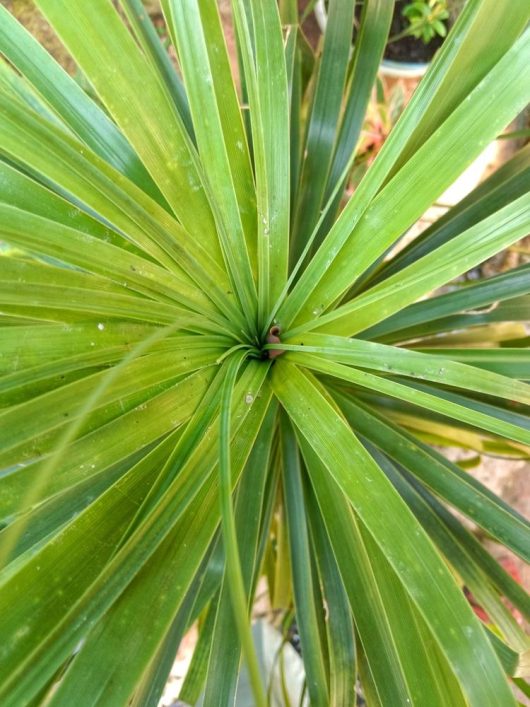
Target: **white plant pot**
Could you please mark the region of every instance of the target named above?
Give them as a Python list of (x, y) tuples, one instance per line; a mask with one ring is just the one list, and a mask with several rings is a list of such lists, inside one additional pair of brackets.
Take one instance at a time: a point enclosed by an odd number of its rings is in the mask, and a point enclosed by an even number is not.
[[(430, 63), (396, 62), (383, 59), (379, 69), (379, 73), (384, 76), (399, 78), (421, 78), (426, 72)], [(318, 0), (314, 9), (314, 13), (318, 24), (322, 32), (324, 32), (327, 24), (327, 12), (325, 6), (325, 0)]]

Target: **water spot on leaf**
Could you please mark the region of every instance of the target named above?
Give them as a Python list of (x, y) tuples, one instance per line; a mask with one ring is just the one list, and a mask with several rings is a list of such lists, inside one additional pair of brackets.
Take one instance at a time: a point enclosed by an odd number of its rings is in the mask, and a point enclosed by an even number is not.
[(30, 631), (30, 630), (29, 626), (23, 626), (17, 630), (15, 634), (15, 639), (18, 640), (22, 638), (27, 635)]

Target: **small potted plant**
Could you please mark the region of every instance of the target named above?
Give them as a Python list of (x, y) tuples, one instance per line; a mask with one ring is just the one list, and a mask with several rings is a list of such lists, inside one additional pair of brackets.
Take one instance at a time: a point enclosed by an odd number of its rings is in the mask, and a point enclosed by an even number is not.
[[(380, 70), (383, 75), (409, 78), (420, 77), (424, 75), (432, 58), (441, 45), (452, 22), (453, 16), (458, 10), (458, 3), (451, 3), (451, 0), (396, 0), (388, 40)], [(318, 0), (315, 9), (315, 15), (320, 27), (323, 31), (327, 22), (327, 0)], [(360, 16), (362, 2), (357, 6), (356, 17)]]

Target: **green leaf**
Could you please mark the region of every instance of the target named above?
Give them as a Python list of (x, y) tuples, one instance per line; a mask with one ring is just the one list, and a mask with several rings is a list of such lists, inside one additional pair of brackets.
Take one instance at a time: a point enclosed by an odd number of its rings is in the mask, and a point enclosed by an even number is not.
[(414, 656), (414, 664), (404, 663), (406, 670), (406, 676), (413, 702), (417, 704), (447, 705), (449, 707), (466, 704), (457, 682), (421, 615), (415, 608), (407, 593), (369, 533), (363, 531), (362, 537), (369, 556), (375, 579), (381, 593), (382, 599), (396, 638), (397, 648), (401, 655), (411, 652)]
[(304, 493), (302, 476), (301, 461), (293, 429), (286, 418), (282, 417), (280, 425), (282, 458), (284, 470), (283, 477), (283, 486), (286, 509), (288, 536), (293, 579), (294, 599), (297, 625), (300, 635), (306, 673), (306, 682), (311, 702), (318, 705), (328, 703), (328, 681), (324, 661), (325, 650), (320, 641), (317, 616), (318, 610), (316, 603), (317, 598), (311, 572), (311, 565), (309, 531), (304, 511)]
[(8, 164), (0, 161), (0, 173), (2, 181), (2, 202), (26, 211), (60, 223), (101, 239), (120, 247), (148, 260), (155, 258), (176, 274), (180, 269), (162, 250), (144, 240), (142, 249), (130, 240), (79, 208), (73, 208), (71, 203)]
[(333, 553), (344, 584), (358, 635), (367, 657), (371, 672), (377, 684), (376, 690), (382, 704), (396, 703), (405, 705), (410, 703), (410, 692), (404, 676), (403, 664), (408, 658), (408, 654), (398, 655), (392, 629), (371, 567), (370, 559), (361, 538), (358, 524), (344, 495), (337, 486), (316, 454), (306, 440), (302, 438), (300, 444)]
[(312, 369), (341, 379), (372, 390), (380, 392), (390, 397), (400, 399), (460, 421), (525, 444), (530, 444), (530, 431), (514, 424), (492, 416), (487, 413), (478, 410), (472, 405), (468, 404), (466, 398), (461, 397), (458, 403), (453, 402), (441, 394), (437, 395), (408, 385), (360, 370), (348, 367), (341, 364), (325, 360), (311, 354), (288, 353), (288, 359)]
[[(72, 325), (54, 324), (20, 324), (15, 327), (3, 326), (0, 341), (0, 368), (2, 375), (1, 384), (9, 388), (9, 380), (3, 377), (10, 373), (16, 380), (17, 372), (23, 374), (29, 368), (35, 370), (41, 364), (54, 370), (53, 366), (57, 366), (56, 374), (61, 372), (61, 361), (72, 358), (87, 357), (90, 362), (91, 353), (96, 353), (106, 361), (105, 355), (114, 356), (113, 352), (125, 351), (129, 346), (148, 336), (155, 328), (151, 325), (145, 325), (128, 322), (112, 321), (106, 323), (103, 329), (97, 327), (97, 323), (92, 321)], [(97, 331), (99, 344), (98, 352), (92, 352), (90, 345)]]
[(297, 197), (297, 208), (293, 214), (293, 230), (291, 244), (291, 257), (294, 263), (299, 258), (308, 239), (318, 219), (331, 164), (338, 126), (352, 37), (354, 4), (351, 0), (330, 0), (328, 21), (324, 38), (324, 43), (316, 81), (304, 149), (304, 158)]
[[(515, 379), (530, 379), (530, 351), (526, 349), (515, 348), (511, 349), (504, 347), (497, 349), (493, 348), (488, 350), (454, 349), (441, 347), (434, 349), (421, 349), (422, 352), (462, 362), (468, 365), (480, 368)], [(530, 298), (526, 298), (523, 305), (530, 308)]]
[[(114, 647), (121, 641), (124, 628), (128, 631), (128, 621), (124, 623), (124, 617), (137, 610), (138, 602), (142, 601), (146, 588), (137, 585), (144, 582), (153, 588), (153, 594), (156, 587), (166, 587), (167, 594), (158, 594), (158, 609), (154, 626), (150, 614), (145, 616), (145, 630), (139, 625), (135, 640), (128, 641), (128, 655), (129, 659), (127, 663), (101, 660), (101, 675), (113, 675), (116, 682), (107, 685), (99, 698), (112, 701), (119, 699), (119, 695), (126, 696), (127, 685), (131, 680), (131, 661), (145, 663), (148, 645), (153, 643), (156, 635), (163, 631), (164, 613), (167, 617), (169, 610), (174, 611), (176, 605), (180, 606), (182, 601), (182, 586), (171, 584), (171, 579), (174, 575), (175, 568), (182, 565), (183, 557), (188, 556), (191, 565), (201, 556), (197, 552), (188, 554), (186, 540), (176, 553), (166, 551), (166, 560), (158, 567), (150, 562), (146, 569), (112, 609), (106, 620), (102, 622), (100, 631), (96, 631), (87, 642), (73, 663), (56, 696), (56, 704), (68, 704), (69, 696), (86, 674), (86, 664), (93, 664), (95, 657), (103, 656), (106, 650), (111, 657), (116, 652)], [(217, 524), (219, 516), (213, 504), (217, 499), (217, 494), (205, 496), (201, 488), (196, 501), (207, 502), (203, 511), (194, 501), (187, 514), (183, 516), (182, 521), (186, 530), (184, 538), (190, 537), (193, 548), (194, 536), (189, 534), (202, 517), (203, 523), (209, 530)], [(235, 468), (237, 476), (240, 472), (241, 452), (236, 457)], [(251, 437), (244, 442), (245, 448), (244, 455), (248, 455)], [(215, 489), (212, 476), (210, 482), (204, 486)], [(261, 407), (262, 414), (267, 408), (267, 401)], [(122, 677), (118, 680), (117, 671), (122, 672)]]
[[(198, 403), (211, 379), (211, 370), (197, 374), (164, 392), (154, 396), (144, 404), (139, 405), (126, 412), (119, 411), (115, 418), (69, 444), (67, 458), (39, 492), (37, 500), (43, 500), (89, 478), (104, 472), (130, 454), (131, 444), (126, 431), (134, 430), (134, 449), (141, 449), (182, 424), (191, 414)], [(13, 456), (20, 464), (3, 481), (0, 496), (0, 506), (3, 517), (26, 508), (26, 498), (34, 498), (35, 479), (43, 479), (48, 460), (40, 455), (38, 448), (31, 449), (31, 439), (26, 447), (16, 448)], [(80, 414), (77, 423), (82, 424), (85, 416)], [(65, 427), (63, 431), (68, 432), (69, 427)]]
[[(275, 405), (271, 405), (242, 475), (238, 488), (235, 508), (238, 545), (246, 594), (251, 600), (260, 571), (263, 547), (259, 548), (260, 522), (266, 509), (264, 502), (269, 466), (272, 436), (275, 426), (277, 410)], [(225, 575), (218, 602), (210, 608), (215, 621), (212, 630), (208, 667), (208, 676), (204, 699), (206, 703), (226, 704), (233, 699), (239, 671), (241, 648), (231, 606), (230, 589)], [(249, 600), (247, 610), (253, 604)], [(181, 694), (181, 700), (186, 698)]]
[[(297, 368), (281, 360), (275, 365), (273, 377), (274, 391), (294, 422), (326, 468), (347, 495), (359, 517), (379, 546), (428, 624), (460, 682), (463, 692), (471, 703), (493, 704), (492, 695), (502, 695), (507, 704), (513, 704), (513, 699), (496, 657), (470, 608), (454, 584), (450, 574), (418, 523), (399, 498), (371, 457), (367, 454), (345, 422), (325, 398), (313, 380)], [(363, 481), (351, 471), (355, 464), (363, 470)], [(305, 414), (307, 407), (318, 411), (318, 417)], [(400, 533), (396, 533), (396, 524), (399, 517)], [(304, 399), (304, 408), (299, 404)], [(463, 666), (469, 662), (468, 670)]]
[[(158, 80), (157, 76), (138, 48), (113, 7), (103, 0), (97, 0), (89, 7), (78, 0), (73, 2), (44, 0), (38, 0), (38, 6), (57, 32), (107, 108), (120, 129), (137, 153), (184, 228), (199, 239), (206, 233), (213, 234), (215, 229), (211, 211), (205, 195), (203, 177), (199, 169), (195, 152), (181, 119)], [(119, 91), (114, 90), (117, 83), (121, 86)], [(99, 40), (105, 36), (105, 43)]]
[(40, 115), (46, 120), (58, 126), (65, 132), (69, 132), (67, 127), (42, 101), (34, 89), (5, 59), (0, 57), (0, 89), (15, 102), (21, 104)]
[[(71, 663), (60, 685), (53, 695), (50, 704), (55, 706), (71, 704), (72, 696), (92, 675), (98, 675), (100, 682), (100, 699), (108, 703), (118, 703), (128, 699), (131, 689), (130, 680), (138, 671), (138, 667), (147, 667), (159, 643), (153, 644), (160, 634), (165, 635), (171, 624), (171, 620), (181, 606), (199, 563), (205, 553), (212, 534), (212, 526), (217, 519), (211, 498), (202, 491), (190, 508), (190, 516), (185, 516), (158, 551), (139, 573), (127, 590), (90, 635)], [(125, 625), (130, 635), (126, 645), (127, 662), (114, 667), (108, 659), (117, 649), (123, 651), (123, 633)], [(151, 612), (144, 612), (143, 620), (136, 622), (134, 638), (130, 633), (130, 622), (133, 616), (137, 616), (148, 592), (152, 597)], [(93, 705), (95, 700), (86, 689), (77, 694), (80, 704)], [(176, 586), (173, 580), (176, 567), (180, 570), (181, 583)], [(212, 519), (205, 517), (208, 510)], [(196, 551), (191, 553), (186, 546)]]
[[(405, 164), (399, 172), (373, 200), (374, 194), (381, 185), (378, 162), (388, 168), (382, 151), (370, 172), (370, 178), (365, 179), (337, 220), (314, 258), (280, 311), (278, 317), (284, 328), (290, 327), (294, 319), (297, 324), (317, 317), (350, 287), (365, 268), (372, 264), (425, 210), (454, 180), (457, 175), (476, 157), (489, 139), (493, 139), (499, 126), (507, 124), (528, 101), (527, 88), (530, 83), (526, 74), (530, 65), (530, 45), (523, 34), (476, 87)], [(491, 103), (491, 91), (497, 91), (497, 102)], [(387, 152), (394, 146), (389, 140)], [(447, 156), (449, 144), (451, 151), (449, 160)]]
[[(289, 200), (289, 117), (287, 72), (281, 35), (278, 11), (275, 3), (248, 3), (238, 0), (233, 4), (248, 100), (255, 170), (257, 209), (258, 299), (258, 311), (260, 322), (269, 314), (271, 308), (283, 289), (287, 276), (290, 205)], [(294, 42), (297, 35), (293, 31)]]
[[(84, 401), (88, 395), (107, 376), (107, 370), (87, 376), (0, 413), (0, 427), (3, 431), (0, 435), (0, 464), (8, 466), (30, 455), (41, 456), (49, 451), (61, 429), (82, 414)], [(152, 354), (136, 359), (123, 367), (118, 378), (105, 391), (83, 424), (83, 434), (87, 434), (129, 410), (131, 397), (140, 412), (162, 391), (183, 376), (214, 365), (220, 350), (198, 354), (186, 349), (177, 357), (174, 353)], [(185, 384), (180, 386), (182, 396), (187, 388)], [(211, 377), (207, 371), (204, 378)], [(137, 393), (143, 394), (138, 400)]]
[[(498, 303), (504, 303), (506, 299), (510, 308), (510, 300), (530, 292), (530, 266), (523, 265), (506, 273), (499, 274), (441, 295), (424, 300), (408, 306), (376, 325), (363, 332), (363, 338), (377, 338), (385, 341), (390, 338), (402, 340), (423, 332), (427, 334), (445, 331), (446, 324), (450, 326), (450, 316), (461, 313), (460, 320), (466, 323), (465, 329), (473, 325), (476, 320), (478, 325), (483, 323), (485, 315), (493, 313), (487, 311), (489, 305), (495, 304), (493, 311), (499, 309)], [(499, 321), (509, 321), (508, 315)], [(449, 321), (445, 321), (446, 316)]]
[(213, 598), (208, 611), (205, 617), (201, 622), (199, 626), (199, 636), (179, 694), (179, 699), (186, 703), (193, 704), (197, 703), (201, 695), (206, 678), (209, 673), (209, 659), (211, 651), (212, 640), (216, 617), (216, 610), (219, 594), (218, 591)]
[[(208, 573), (194, 602), (191, 616), (193, 620), (199, 619), (199, 637), (179, 695), (180, 699), (191, 704), (198, 701), (207, 672), (211, 641), (214, 625), (215, 613), (212, 609), (216, 603), (219, 593), (219, 588), (223, 574), (223, 550), (218, 531), (216, 538), (214, 548), (208, 563)], [(201, 618), (202, 610), (208, 601), (209, 606), (205, 617)]]
[(143, 674), (139, 685), (130, 702), (131, 707), (140, 707), (141, 705), (158, 703), (162, 697), (164, 689), (173, 667), (178, 648), (190, 623), (189, 619), (195, 602), (197, 592), (205, 583), (204, 573), (199, 571), (185, 599), (181, 608), (174, 619), (170, 629), (147, 670)]
[(511, 509), (478, 481), (439, 454), (423, 445), (410, 434), (398, 428), (388, 420), (352, 400), (340, 396), (339, 401), (343, 412), (354, 429), (368, 439), (383, 452), (407, 469), (440, 497), (461, 511), (494, 537), (511, 548), (525, 559), (529, 558), (528, 547), (530, 536), (530, 524), (522, 517)]
[[(480, 544), (455, 516), (448, 512), (440, 502), (402, 468), (399, 472), (390, 461), (370, 446), (370, 451), (431, 537), (461, 577), (466, 587), (472, 591), (475, 598), (505, 635), (520, 648), (525, 648), (526, 636), (501, 600), (495, 577), (490, 577), (485, 567), (481, 567), (470, 549), (475, 544), (487, 555)], [(505, 586), (518, 586), (519, 592), (508, 592), (517, 599), (515, 604), (524, 614), (528, 614), (528, 598), (523, 589), (497, 564), (497, 574), (503, 578)], [(522, 601), (518, 600), (527, 597)]]
[(290, 26), (287, 31), (285, 46), (285, 59), (288, 88), (289, 112), (290, 187), (290, 204), (294, 204), (298, 188), (301, 163), (301, 151), (302, 133), (301, 118), (303, 85), (302, 78), (303, 60), (302, 56), (303, 36), (299, 28)]
[(24, 29), (4, 7), (0, 5), (0, 52), (19, 70), (54, 111), (59, 115), (78, 137), (102, 157), (155, 199), (160, 199), (160, 194), (137, 155), (111, 120), (86, 94), (80, 87), (40, 45), (28, 31)]
[[(157, 465), (163, 464), (170, 450), (182, 431), (178, 429), (125, 457), (102, 473), (75, 484), (52, 496), (26, 513), (19, 514), (11, 520), (5, 529), (0, 532), (0, 540), (11, 547), (10, 554), (13, 559), (9, 566), (10, 573), (16, 571), (20, 563), (24, 563), (30, 555), (18, 557), (27, 551), (35, 552), (39, 545), (49, 542), (53, 535), (57, 533), (65, 523), (69, 522), (109, 488), (129, 470), (144, 458), (149, 457), (149, 461), (155, 473)], [(156, 448), (155, 454), (150, 453)], [(153, 473), (153, 479), (157, 474)]]
[(450, 114), (499, 61), (525, 29), (530, 18), (530, 8), (507, 0), (473, 0), (464, 6), (451, 30), (451, 39), (444, 43), (435, 56), (427, 76), (421, 83), (401, 121), (399, 134), (393, 139), (397, 142), (398, 138), (406, 140), (406, 148), (401, 151), (399, 161), (393, 165), (394, 173), (407, 161)]
[(313, 495), (308, 486), (306, 494), (311, 535), (327, 610), (327, 643), (329, 655), (329, 704), (337, 706), (355, 703), (356, 662), (354, 628), (348, 599), (336, 560), (324, 524)]
[[(209, 165), (205, 183), (212, 207), (225, 260), (250, 326), (255, 326), (255, 285), (252, 273), (255, 261), (255, 196), (252, 191), (250, 166), (240, 113), (226, 57), (222, 60), (224, 49), (217, 12), (202, 10), (202, 23), (198, 1), (184, 3), (172, 2), (171, 14), (198, 146), (199, 157)], [(211, 62), (213, 58), (219, 64), (214, 78)]]
[(232, 498), (231, 437), (231, 402), (237, 373), (246, 355), (244, 351), (242, 355), (237, 354), (229, 361), (227, 374), (223, 384), (220, 415), (219, 452), (219, 492), (221, 511), (221, 524), (223, 544), (225, 552), (225, 576), (236, 626), (250, 678), (253, 696), (258, 707), (266, 707), (266, 698), (248, 616), (249, 604), (245, 588), (241, 564)]
[[(129, 238), (148, 252), (152, 252), (152, 241), (169, 254), (172, 260), (179, 262), (179, 268), (187, 271), (192, 280), (202, 282), (211, 299), (221, 304), (221, 309), (228, 305), (231, 310), (231, 317), (237, 321), (240, 316), (227, 295), (230, 291), (225, 271), (214, 260), (222, 261), (217, 241), (205, 240), (208, 232), (203, 232), (193, 244), (189, 236), (170, 215), (140, 190), (79, 143), (45, 124), (35, 116), (21, 110), (15, 105), (3, 101), (0, 93), (0, 107), (3, 117), (0, 127), (0, 149), (29, 165), (59, 187), (61, 192), (65, 191), (74, 197), (76, 204), (83, 203), (103, 219), (110, 222), (118, 231), (127, 233)], [(38, 249), (41, 253), (46, 244), (40, 238)], [(202, 241), (208, 244), (208, 253), (199, 245)], [(20, 127), (24, 125), (24, 140), (21, 142)], [(18, 245), (31, 248), (30, 241)], [(116, 257), (112, 264), (117, 267), (120, 262)], [(10, 240), (14, 239), (14, 233), (9, 233)]]
[(530, 187), (530, 147), (526, 146), (520, 150), (506, 163), (502, 165), (486, 179), (436, 221), (396, 255), (382, 265), (370, 282), (374, 284), (417, 260), (431, 250), (452, 239), (460, 233), (496, 211), (528, 191)]
[[(152, 300), (129, 295), (126, 288), (122, 286), (112, 287), (113, 283), (91, 275), (86, 275), (58, 268), (10, 261), (5, 269), (6, 276), (0, 287), (0, 303), (8, 309), (12, 306), (31, 313), (34, 319), (53, 319), (57, 321), (69, 321), (73, 312), (75, 321), (79, 313), (94, 319), (100, 317), (124, 320), (130, 319), (153, 324), (170, 324), (178, 318), (184, 318), (188, 330), (202, 330), (209, 327), (209, 320), (174, 304), (158, 302), (154, 312)], [(21, 291), (20, 283), (27, 283), (31, 289)]]
[(356, 35), (345, 108), (335, 146), (332, 163), (330, 167), (324, 201), (333, 198), (334, 204), (321, 230), (324, 234), (330, 227), (340, 202), (341, 192), (333, 196), (334, 187), (343, 177), (343, 171), (347, 166), (358, 142), (366, 111), (388, 35), (394, 5), (383, 0), (372, 0), (363, 4), (359, 31)]
[[(135, 500), (148, 490), (149, 477), (154, 472), (148, 455), (138, 464), (134, 466), (95, 503), (64, 530), (43, 550), (38, 553), (39, 578), (43, 576), (49, 578), (58, 570), (57, 558), (47, 563), (47, 558), (55, 546), (65, 547), (64, 540), (66, 535), (72, 536), (74, 527), (79, 534), (72, 546), (72, 552), (63, 560), (75, 567), (76, 557), (91, 552), (91, 560), (85, 566), (82, 574), (71, 578), (70, 586), (79, 592), (79, 585), (89, 585), (103, 568), (113, 552), (112, 539), (118, 540), (135, 508)], [(39, 622), (39, 632), (32, 637), (33, 646), (39, 639), (39, 633), (45, 632), (53, 614), (46, 605), (47, 623)], [(63, 592), (59, 597), (64, 596), (61, 582), (48, 584), (48, 594)], [(28, 562), (25, 566), (27, 578), (33, 585), (33, 595), (37, 595), (34, 573), (27, 571)], [(100, 542), (100, 552), (94, 553), (92, 548)], [(17, 577), (17, 582), (23, 581), (24, 569)], [(96, 521), (90, 533), (86, 532), (91, 526), (92, 519)], [(99, 541), (100, 536), (108, 541), (103, 544)], [(23, 614), (25, 620), (30, 620), (28, 616)], [(11, 620), (18, 618), (13, 614)], [(17, 609), (12, 605), (13, 613)], [(42, 593), (42, 601), (46, 595)], [(50, 592), (50, 586), (55, 588)], [(21, 633), (19, 640), (24, 637)]]
[[(487, 551), (479, 540), (463, 526), (445, 506), (426, 491), (422, 485), (414, 481), (409, 473), (407, 479), (415, 489), (432, 508), (447, 527), (453, 537), (465, 550), (478, 568), (487, 575), (488, 579), (496, 589), (500, 595), (505, 597), (511, 602), (526, 616), (530, 616), (530, 599), (528, 594), (525, 590)], [(488, 585), (482, 584), (478, 589), (484, 591)]]
[[(2, 635), (9, 636), (12, 628), (16, 632), (16, 616), (11, 589), (24, 581), (28, 582), (34, 597), (32, 616), (26, 618), (39, 627), (39, 639), (35, 631), (18, 636), (19, 654), (11, 653), (11, 662), (2, 667), (9, 672), (17, 665), (23, 672), (23, 679), (16, 679), (18, 668), (11, 674), (15, 682), (3, 680), (3, 690), (17, 700), (17, 692), (38, 689), (38, 682), (66, 658), (89, 628), (112, 604), (135, 577), (137, 591), (122, 594), (123, 600), (108, 617), (108, 621), (120, 634), (129, 623), (123, 624), (119, 614), (137, 601), (143, 605), (145, 594), (142, 582), (152, 583), (151, 594), (158, 597), (157, 621), (153, 625), (151, 612), (142, 614), (150, 627), (149, 633), (139, 625), (135, 640), (128, 642), (130, 655), (141, 663), (153, 656), (146, 649), (148, 633), (151, 649), (155, 651), (166, 630), (167, 622), (178, 608), (218, 524), (219, 515), (216, 509), (219, 503), (215, 472), (217, 435), (209, 431), (156, 509), (129, 539), (91, 586), (89, 575), (72, 576), (71, 585), (59, 584), (54, 591), (60, 591), (62, 611), (48, 612), (49, 602), (53, 602), (55, 596), (46, 581), (45, 563), (52, 573), (56, 572), (57, 552), (62, 553), (67, 538), (78, 551), (69, 553), (63, 560), (72, 567), (79, 566), (80, 555), (94, 552), (89, 533), (85, 545), (78, 543), (78, 533), (86, 534), (85, 523), (93, 522), (91, 516), (99, 512), (99, 502), (93, 504), (38, 553), (12, 578), (8, 578), (0, 593), (13, 607), (9, 620), (10, 627), (4, 626)], [(247, 425), (246, 433), (237, 437), (234, 453), (235, 481), (245, 461), (270, 400), (270, 394), (257, 399), (255, 405), (248, 406), (241, 391), (251, 389), (257, 395), (263, 381), (263, 369), (250, 366), (238, 384), (238, 395), (235, 404), (239, 429), (249, 413), (252, 424)], [(128, 682), (136, 675), (125, 661), (121, 669), (127, 668), (127, 677), (108, 686), (121, 692), (131, 689)], [(23, 642), (32, 641), (32, 668), (24, 667), (28, 651)], [(96, 649), (103, 670), (113, 670), (114, 666)], [(38, 564), (44, 584), (35, 584), (33, 575)], [(173, 579), (176, 566), (181, 573), (182, 582), (176, 585)], [(167, 592), (155, 592), (153, 587), (162, 587), (165, 581), (168, 588)], [(90, 673), (81, 668), (81, 674), (90, 680)], [(79, 677), (72, 682), (79, 687)], [(108, 499), (104, 494), (101, 503)]]
[(530, 225), (529, 213), (530, 197), (526, 194), (448, 242), (422, 258), (330, 313), (294, 330), (317, 328), (330, 333), (350, 336), (380, 321), (429, 292), (460, 275), (505, 247), (517, 241), (527, 232)]
[(182, 81), (177, 73), (152, 21), (141, 0), (120, 0), (121, 6), (125, 12), (135, 34), (145, 53), (150, 59), (159, 76), (161, 77), (186, 129), (192, 138), (194, 137), (192, 124), (187, 96)]
[[(285, 343), (278, 344), (278, 348), (300, 352), (315, 353), (327, 359), (359, 368), (432, 381), (437, 383), (519, 402), (530, 405), (530, 386), (498, 374), (486, 372), (471, 365), (464, 365), (458, 361), (458, 356), (449, 352), (444, 355), (436, 349), (436, 354), (400, 349), (366, 341), (326, 335), (308, 334), (302, 338), (287, 339)], [(484, 359), (486, 351), (474, 355), (472, 350), (467, 352), (464, 360)], [(520, 351), (519, 358), (524, 361), (524, 351)], [(489, 355), (494, 359), (494, 351)]]

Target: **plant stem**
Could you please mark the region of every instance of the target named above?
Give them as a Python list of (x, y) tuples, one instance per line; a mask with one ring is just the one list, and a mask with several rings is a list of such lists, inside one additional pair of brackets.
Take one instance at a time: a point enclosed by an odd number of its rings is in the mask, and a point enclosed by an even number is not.
[(404, 30), (399, 33), (388, 38), (387, 43), (388, 45), (408, 36), (412, 36), (412, 33), (409, 28)]

